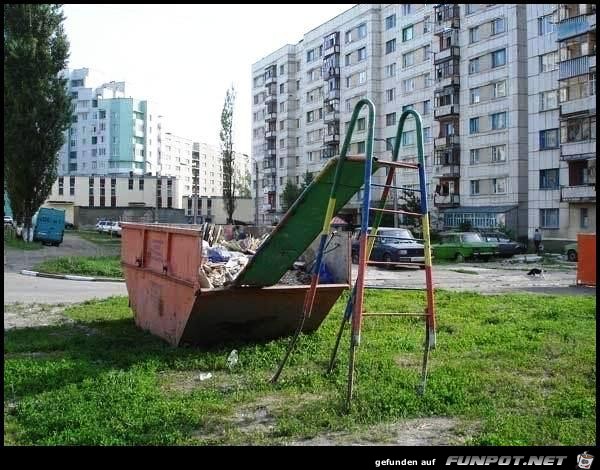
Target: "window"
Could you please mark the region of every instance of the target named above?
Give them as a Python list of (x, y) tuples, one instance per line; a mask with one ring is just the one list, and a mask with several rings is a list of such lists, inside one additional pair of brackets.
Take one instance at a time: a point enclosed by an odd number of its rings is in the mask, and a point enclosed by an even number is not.
[(480, 149), (471, 149), (470, 152), (470, 165), (474, 165), (479, 164), (480, 160)]
[(543, 228), (555, 228), (555, 229), (559, 228), (559, 209), (558, 208), (554, 209), (540, 209), (540, 227)]
[(543, 130), (539, 132), (539, 144), (540, 150), (558, 148), (559, 143), (558, 134), (558, 129), (549, 129), (547, 130)]
[(133, 179), (130, 178), (128, 181), (128, 188), (129, 190), (133, 190), (134, 183)]
[(506, 160), (506, 145), (499, 145), (497, 146), (492, 146), (491, 148), (492, 162), (505, 162)]
[(395, 52), (396, 48), (396, 40), (395, 38), (390, 40), (385, 43), (385, 53), (388, 54)]
[(558, 90), (549, 90), (551, 91), (540, 92), (540, 111), (546, 111), (544, 110), (554, 109), (558, 107)]
[(491, 126), (492, 130), (505, 129), (507, 125), (507, 114), (506, 112), (503, 112), (499, 113), (495, 113), (491, 115)]
[(558, 67), (558, 51), (554, 51), (546, 54), (540, 55), (540, 69), (539, 67), (540, 72), (546, 72), (556, 70)]
[(396, 114), (395, 112), (393, 113), (386, 114), (386, 126), (391, 126), (395, 125), (396, 121)]
[(386, 151), (392, 151), (395, 139), (394, 137), (388, 137), (390, 138), (386, 138)]
[(365, 141), (361, 141), (356, 143), (357, 148), (357, 152), (358, 154), (362, 154), (365, 153)]
[(314, 120), (314, 111), (310, 111), (308, 112), (307, 113), (306, 122), (309, 123), (313, 122)]
[(480, 88), (478, 87), (479, 88), (474, 88), (470, 90), (470, 103), (472, 104), (476, 104), (480, 102)]
[(553, 22), (552, 13), (538, 18), (538, 35), (545, 35), (554, 32), (554, 26)]
[(423, 47), (423, 61), (427, 61), (430, 60), (431, 56), (431, 46), (432, 45), (428, 44), (424, 46)]
[(410, 15), (412, 12), (412, 4), (402, 4), (402, 15), (405, 16)]
[(539, 177), (539, 189), (542, 190), (559, 189), (559, 169), (558, 168), (554, 169), (550, 169), (540, 170)]
[(430, 114), (431, 112), (431, 101), (429, 100), (427, 100), (423, 102), (423, 114), (426, 115)]
[(495, 35), (506, 32), (505, 23), (505, 19), (503, 18), (498, 18), (491, 21), (491, 35)]
[(405, 68), (414, 65), (414, 52), (410, 52), (403, 55), (403, 68)]
[(415, 90), (415, 80), (414, 78), (410, 78), (410, 79), (403, 80), (403, 92), (411, 92)]
[(580, 208), (580, 228), (584, 229), (589, 228), (589, 221), (588, 208)]
[(474, 117), (476, 118), (471, 118), (469, 122), (469, 126), (470, 134), (474, 134), (479, 132), (479, 117)]
[(479, 27), (477, 26), (469, 29), (469, 40), (470, 44), (478, 42), (480, 40)]
[(359, 84), (363, 84), (366, 83), (367, 75), (366, 71), (363, 71), (358, 74), (358, 82)]
[(506, 49), (500, 49), (500, 50), (493, 52), (492, 53), (492, 68), (494, 68), (505, 65), (506, 63)]
[(351, 65), (351, 55), (353, 54), (346, 54), (345, 57), (345, 66), (347, 66)]
[(594, 116), (589, 117), (585, 116), (583, 117), (572, 118), (560, 122), (560, 133), (561, 143), (585, 141), (589, 139), (596, 139), (596, 117)]
[(493, 95), (494, 99), (504, 97), (506, 96), (506, 82), (504, 79), (503, 81), (495, 82), (493, 85)]
[(396, 15), (394, 14), (391, 15), (385, 18), (385, 29), (388, 30), (396, 27)]
[(479, 193), (479, 180), (471, 180), (470, 183), (470, 195), (478, 195)]
[(282, 95), (285, 91), (285, 84), (283, 83), (280, 84), (280, 89), (279, 91)]
[(140, 178), (138, 182), (138, 189), (140, 190), (144, 190), (144, 179), (142, 178)]
[(358, 49), (357, 54), (358, 52), (358, 62), (365, 60), (367, 59), (366, 47), (365, 47)]
[(479, 73), (479, 58), (474, 58), (469, 61), (469, 74)]
[(395, 95), (395, 88), (390, 89), (386, 90), (386, 102), (390, 102), (394, 101)]
[(506, 178), (493, 178), (492, 181), (493, 193), (496, 194), (502, 194), (506, 193)]
[(367, 27), (366, 23), (360, 24), (357, 28), (358, 39), (361, 39), (367, 36)]
[(413, 27), (412, 25), (402, 29), (402, 41), (405, 42), (409, 41), (413, 39)]
[(416, 141), (415, 136), (416, 134), (414, 130), (412, 131), (404, 131), (402, 135), (402, 144), (403, 146), (414, 145)]
[(306, 62), (308, 63), (314, 60), (315, 60), (315, 49), (310, 49), (312, 50), (307, 51), (307, 57)]
[(430, 30), (430, 18), (429, 16), (425, 16), (423, 20), (423, 33), (425, 34), (429, 32)]
[(394, 77), (396, 74), (396, 63), (393, 63), (385, 66), (385, 74), (386, 78)]

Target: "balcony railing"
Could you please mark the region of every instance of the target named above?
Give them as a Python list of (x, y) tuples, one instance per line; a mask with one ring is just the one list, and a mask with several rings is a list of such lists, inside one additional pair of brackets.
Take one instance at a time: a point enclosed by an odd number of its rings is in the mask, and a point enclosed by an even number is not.
[(265, 139), (271, 139), (276, 137), (276, 130), (269, 130), (265, 131)]
[(323, 57), (326, 57), (340, 52), (340, 45), (338, 44), (333, 44), (328, 47), (326, 47), (324, 44), (323, 48)]
[(340, 68), (339, 66), (333, 67), (335, 66), (323, 66), (322, 71), (323, 79), (326, 80), (334, 78), (339, 78), (340, 76)]
[(270, 113), (267, 113), (265, 116), (265, 120), (268, 121), (272, 121), (277, 120), (277, 113), (274, 111)]
[(557, 33), (557, 40), (559, 41), (585, 33), (596, 27), (596, 20), (595, 15), (581, 15), (575, 17), (569, 18), (562, 21), (558, 24)]
[(438, 118), (446, 116), (455, 115), (459, 114), (459, 105), (457, 104), (450, 104), (452, 105), (447, 105), (439, 107), (434, 109), (434, 118)]
[(435, 79), (436, 86), (435, 90), (440, 91), (447, 87), (452, 86), (460, 86), (460, 76), (457, 70), (457, 72), (444, 75)]
[(340, 99), (340, 90), (338, 89), (334, 89), (332, 90), (327, 90), (326, 93), (326, 98), (329, 100), (336, 99)]
[(272, 75), (268, 77), (265, 77), (264, 86), (266, 86), (266, 87), (271, 85), (277, 83), (277, 77), (273, 75)]
[(560, 61), (559, 68), (559, 80), (567, 79), (576, 76), (589, 73), (592, 66), (595, 66), (595, 56), (582, 56), (576, 58), (561, 62)]
[(325, 111), (324, 114), (324, 123), (328, 123), (340, 120), (339, 119), (339, 112), (337, 111)]
[(439, 52), (434, 54), (434, 64), (437, 64), (446, 60), (450, 58), (454, 58), (459, 59), (460, 57), (460, 46), (451, 46)]
[(324, 143), (327, 145), (338, 143), (340, 138), (339, 134), (326, 134), (323, 139)]
[(450, 28), (456, 29), (460, 28), (460, 9), (458, 4), (450, 4), (452, 5), (442, 4), (435, 7), (434, 16), (435, 20), (433, 30), (436, 34), (444, 31)]
[(276, 149), (274, 148), (270, 149), (265, 150), (265, 155), (268, 157), (272, 157), (276, 156)]
[(454, 207), (460, 205), (460, 194), (454, 194), (444, 195), (434, 194), (434, 205), (438, 207)]
[(460, 176), (460, 166), (457, 162), (456, 164), (450, 164), (434, 165), (433, 169), (433, 173), (437, 176), (446, 177), (455, 177)]
[(444, 136), (436, 138), (434, 142), (435, 147), (440, 147), (454, 145), (458, 145), (460, 142), (460, 136), (458, 135), (447, 135), (449, 136)]
[(596, 190), (595, 185), (591, 185), (587, 185), (569, 186), (565, 186), (561, 188), (561, 201), (569, 202), (570, 201), (596, 201)]

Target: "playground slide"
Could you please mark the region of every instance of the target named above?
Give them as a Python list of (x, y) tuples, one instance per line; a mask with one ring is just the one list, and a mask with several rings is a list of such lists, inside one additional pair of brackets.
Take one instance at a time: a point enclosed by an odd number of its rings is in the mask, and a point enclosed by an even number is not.
[[(336, 168), (339, 157), (334, 157), (329, 161), (318, 175), (299, 197), (285, 215), (269, 237), (262, 245), (234, 282), (235, 286), (253, 286), (258, 287), (275, 285), (299, 257), (305, 251), (321, 232)], [(339, 185), (335, 197), (336, 202), (334, 211), (335, 215), (364, 184), (364, 170), (365, 158), (360, 156), (348, 156), (343, 165)], [(377, 160), (373, 158), (373, 174), (382, 166), (377, 164)]]

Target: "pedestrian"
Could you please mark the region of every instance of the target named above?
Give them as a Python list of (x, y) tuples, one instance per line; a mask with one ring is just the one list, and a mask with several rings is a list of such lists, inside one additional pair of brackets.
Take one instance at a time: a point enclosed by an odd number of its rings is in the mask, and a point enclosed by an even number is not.
[(541, 233), (538, 228), (536, 228), (533, 237), (533, 239), (535, 247), (535, 253), (539, 255), (541, 242), (542, 241), (542, 237)]

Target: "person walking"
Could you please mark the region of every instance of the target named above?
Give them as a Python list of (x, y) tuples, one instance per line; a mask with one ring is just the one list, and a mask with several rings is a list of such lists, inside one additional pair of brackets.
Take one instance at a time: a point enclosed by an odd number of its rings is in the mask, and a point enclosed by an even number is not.
[(533, 238), (535, 249), (535, 253), (539, 256), (542, 237), (541, 233), (538, 228), (536, 228), (534, 233)]

